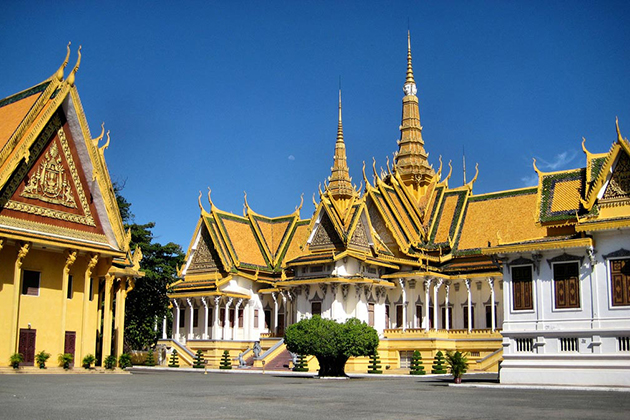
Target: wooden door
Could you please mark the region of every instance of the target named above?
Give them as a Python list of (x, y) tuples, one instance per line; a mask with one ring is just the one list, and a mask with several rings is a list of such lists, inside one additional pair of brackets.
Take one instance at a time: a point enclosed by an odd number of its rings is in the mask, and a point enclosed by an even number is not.
[(65, 332), (64, 353), (68, 353), (72, 355), (73, 356), (73, 360), (70, 364), (71, 367), (75, 366), (74, 365), (75, 348), (76, 338), (76, 332), (68, 331)]
[(282, 336), (284, 335), (285, 323), (285, 314), (283, 313), (278, 313), (278, 319), (277, 332), (277, 336)]
[(401, 305), (396, 305), (396, 328), (400, 329), (403, 328), (403, 308), (405, 308)]
[(20, 353), (23, 355), (23, 362), (19, 365), (26, 366), (34, 366), (35, 350), (36, 334), (36, 330), (32, 329), (20, 329), (18, 351)]

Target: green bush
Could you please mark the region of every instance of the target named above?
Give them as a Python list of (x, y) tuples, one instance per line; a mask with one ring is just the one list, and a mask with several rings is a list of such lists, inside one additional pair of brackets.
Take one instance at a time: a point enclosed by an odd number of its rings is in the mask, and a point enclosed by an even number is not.
[(45, 365), (47, 361), (50, 357), (51, 355), (43, 350), (41, 351), (35, 355), (35, 360), (40, 369), (45, 369), (46, 367)]
[(288, 352), (306, 355), (312, 355), (317, 358), (320, 367), (319, 376), (345, 376), (345, 364), (350, 357), (367, 356), (373, 353), (378, 347), (379, 339), (376, 330), (365, 323), (355, 318), (350, 318), (344, 323), (339, 323), (333, 320), (323, 319), (319, 316), (310, 317), (289, 326), (286, 330), (284, 339)]
[(177, 368), (179, 367), (178, 354), (176, 349), (173, 349), (173, 351), (171, 355), (170, 361), (168, 365), (168, 366), (173, 368)]
[(422, 361), (421, 353), (417, 350), (415, 350), (412, 356), (412, 359), (410, 369), (410, 375), (425, 375), (426, 373), (423, 366)]
[(19, 369), (20, 365), (24, 360), (23, 355), (20, 353), (14, 353), (9, 357), (10, 364), (13, 368), (14, 369)]
[(444, 357), (442, 352), (438, 351), (435, 356), (431, 372), (433, 374), (446, 374), (447, 372), (444, 366)]
[(466, 371), (468, 367), (468, 360), (466, 354), (456, 351), (455, 353), (447, 352), (446, 357), (446, 362), (450, 372), (453, 376), (453, 377), (457, 382), (458, 378), (461, 382), (461, 378)]
[(198, 349), (200, 350), (197, 350), (193, 365), (193, 368), (204, 368), (205, 366), (205, 359), (204, 359), (202, 350)]
[(104, 359), (103, 364), (104, 368), (110, 370), (114, 370), (116, 366), (116, 357), (113, 355), (109, 355)]
[(132, 366), (131, 355), (127, 353), (122, 353), (124, 354), (121, 354), (118, 360), (119, 368), (124, 369)]
[(369, 355), (370, 361), (368, 365), (368, 369), (367, 373), (370, 374), (381, 374), (383, 373), (382, 369), (381, 371), (380, 358), (377, 351), (375, 351), (375, 352)]
[(90, 369), (92, 364), (96, 361), (95, 356), (92, 354), (88, 354), (83, 358), (82, 362), (82, 366), (86, 369)]
[(220, 369), (228, 370), (232, 369), (232, 367), (229, 353), (226, 349), (223, 353), (221, 362), (220, 363)]
[(155, 366), (155, 360), (154, 353), (152, 349), (149, 349), (147, 355), (147, 357), (145, 361), (145, 365), (148, 366)]

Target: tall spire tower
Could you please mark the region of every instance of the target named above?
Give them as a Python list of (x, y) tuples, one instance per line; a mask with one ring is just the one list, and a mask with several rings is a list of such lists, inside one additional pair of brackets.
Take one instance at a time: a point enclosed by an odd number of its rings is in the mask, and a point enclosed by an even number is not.
[(403, 88), (405, 95), (403, 99), (403, 105), (402, 120), (400, 128), (401, 134), (401, 138), (398, 142), (399, 148), (395, 160), (395, 169), (405, 184), (414, 187), (414, 189), (419, 190), (430, 182), (435, 173), (427, 161), (428, 155), (424, 149), (424, 142), (422, 138), (422, 128), (420, 121), (417, 93), (417, 89), (413, 74), (411, 48), (410, 43), (410, 33), (408, 30), (408, 46), (406, 79)]
[(346, 151), (343, 132), (342, 117), (341, 88), (339, 91), (339, 104), (338, 127), (333, 167), (331, 169), (331, 175), (329, 178), (328, 190), (331, 196), (336, 199), (348, 199), (355, 195), (355, 191), (352, 185), (347, 164)]

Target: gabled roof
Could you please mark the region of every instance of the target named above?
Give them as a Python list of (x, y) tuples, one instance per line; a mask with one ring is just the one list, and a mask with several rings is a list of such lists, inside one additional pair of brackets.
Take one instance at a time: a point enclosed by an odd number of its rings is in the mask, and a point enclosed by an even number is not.
[[(125, 233), (104, 157), (108, 143), (99, 148), (98, 144), (104, 133), (96, 139), (92, 138), (74, 81), (81, 59), (80, 49), (77, 63), (65, 80), (64, 75), (70, 52), (69, 46), (66, 60), (53, 76), (30, 88), (0, 101), (0, 232), (2, 236), (124, 257), (128, 250), (130, 236)], [(46, 174), (51, 184), (43, 185)]]

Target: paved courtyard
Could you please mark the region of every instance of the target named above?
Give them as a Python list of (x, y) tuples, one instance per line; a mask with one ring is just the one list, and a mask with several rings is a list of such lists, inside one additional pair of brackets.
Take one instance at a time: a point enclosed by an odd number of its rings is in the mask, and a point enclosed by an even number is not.
[(508, 418), (573, 419), (627, 419), (630, 412), (630, 393), (593, 391), (529, 390), (462, 388), (450, 387), (444, 380), (425, 378), (363, 378), (347, 380), (323, 380), (300, 377), (279, 377), (271, 375), (166, 372), (112, 375), (35, 375), (0, 375), (0, 419), (195, 419), (365, 419), (503, 419)]

